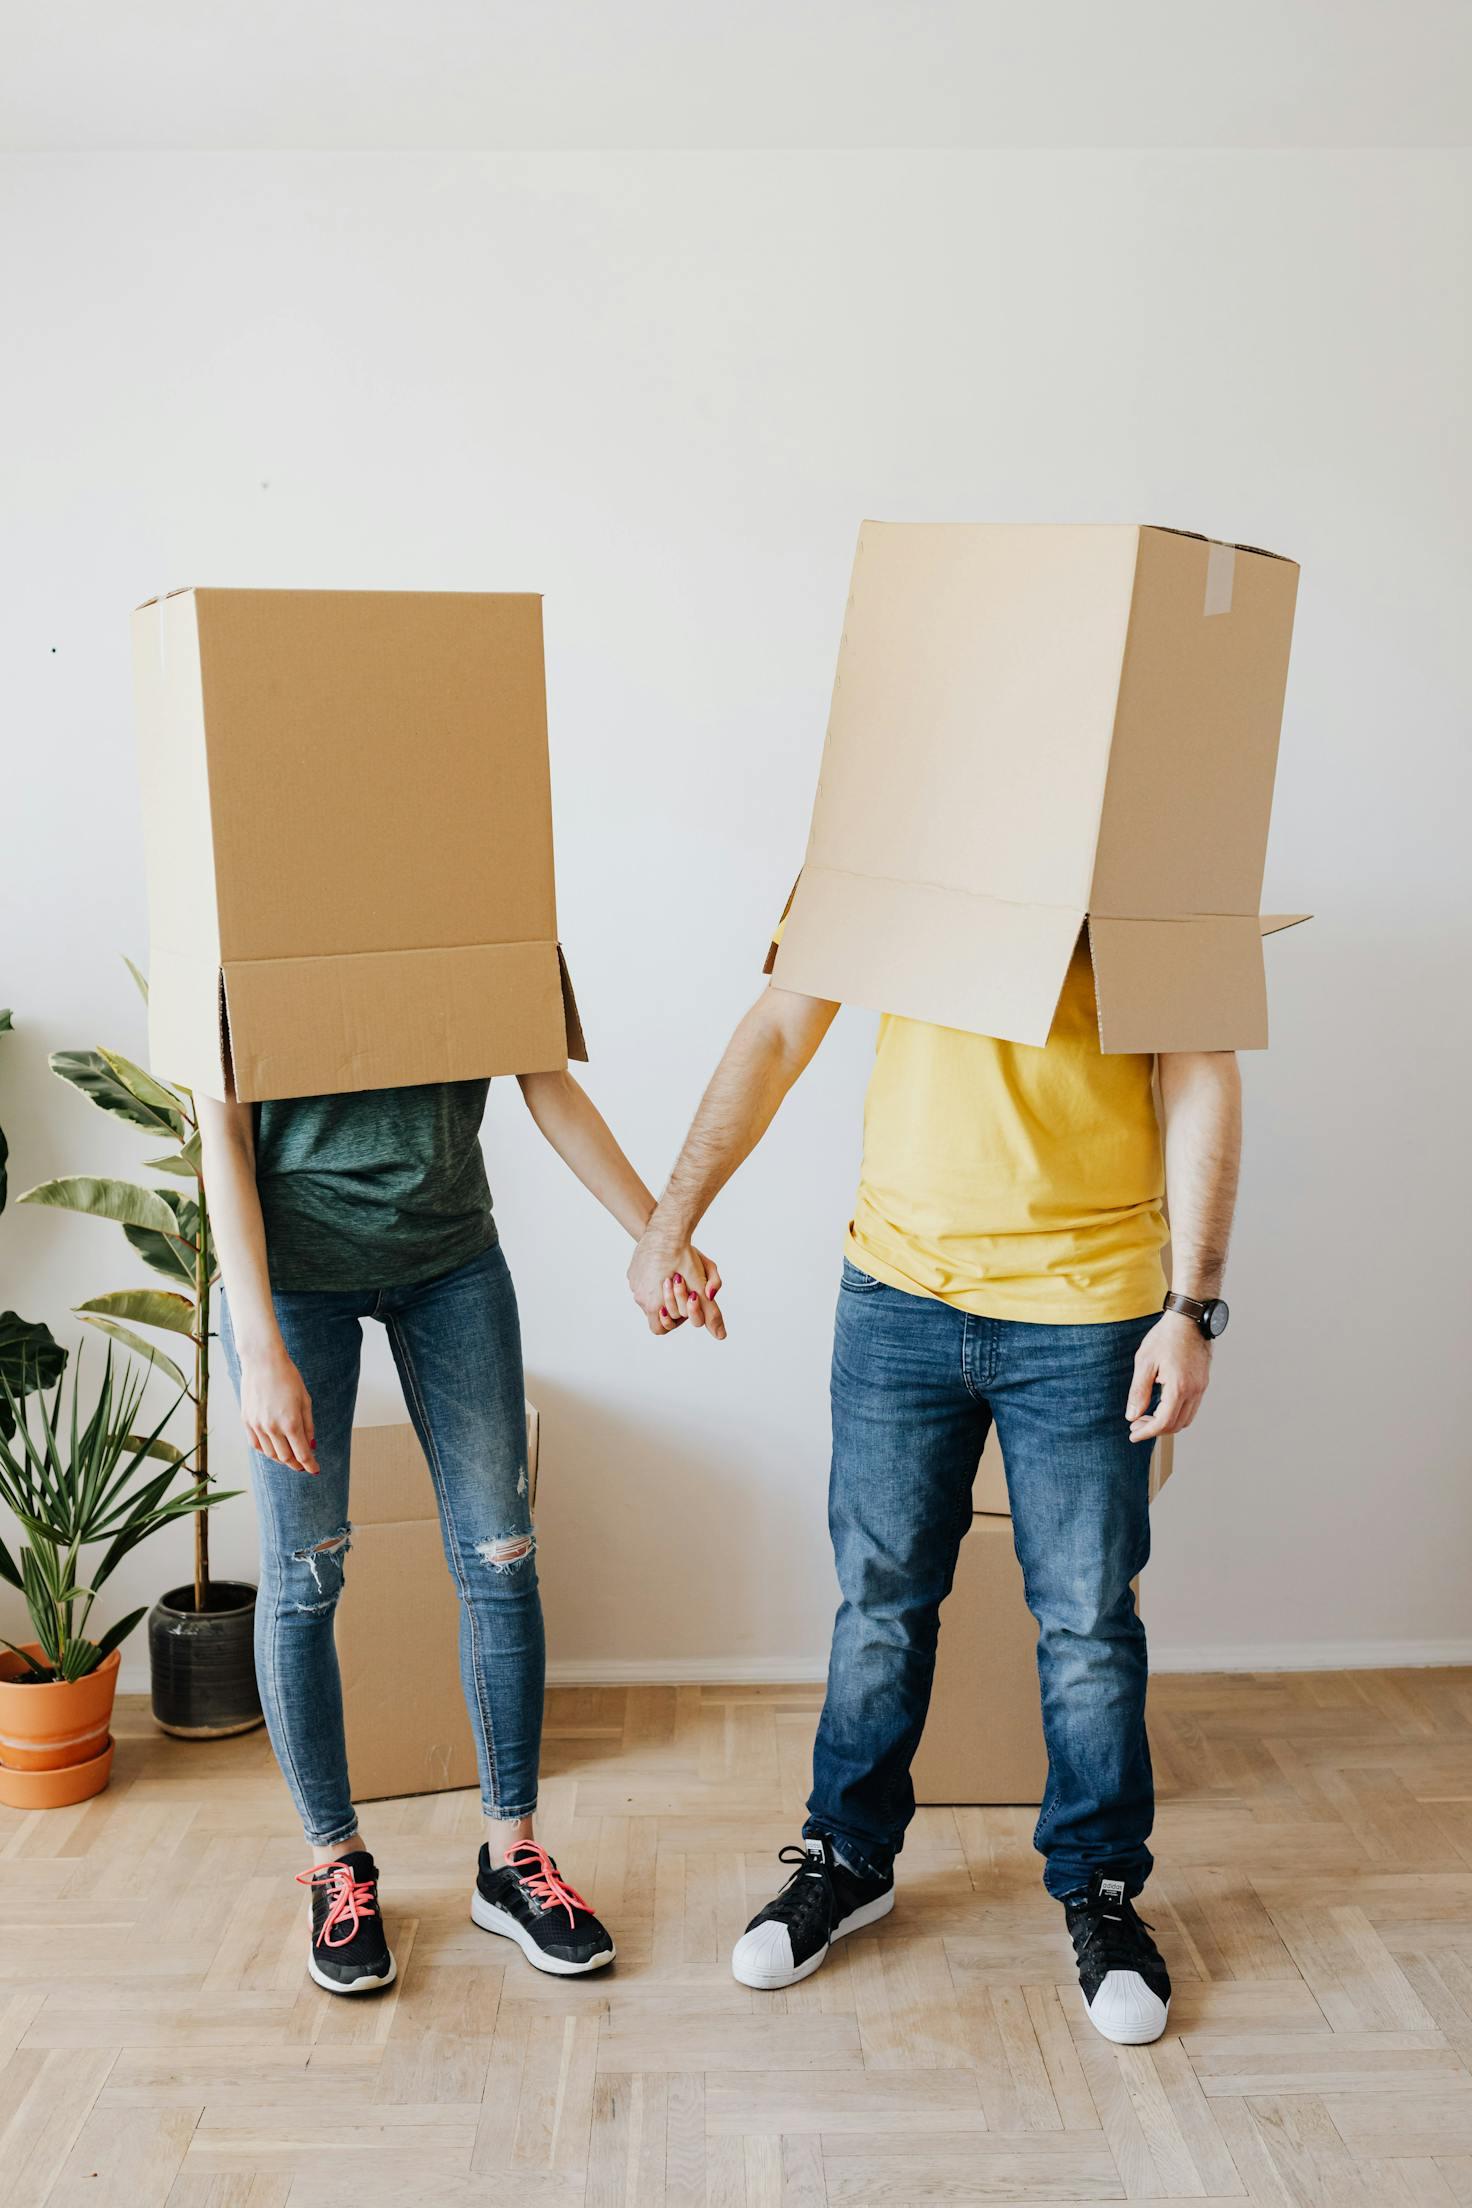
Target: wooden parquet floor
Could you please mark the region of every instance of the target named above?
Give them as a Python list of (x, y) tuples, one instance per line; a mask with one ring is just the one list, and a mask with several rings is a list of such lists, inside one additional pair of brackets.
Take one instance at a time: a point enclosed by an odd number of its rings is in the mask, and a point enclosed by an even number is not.
[(903, 1857), (897, 1910), (785, 1996), (746, 1992), (727, 1973), (730, 1942), (773, 1888), (805, 1794), (817, 1689), (559, 1689), (551, 1695), (542, 1834), (616, 1929), (615, 1970), (582, 1983), (540, 1977), (467, 1921), (478, 1806), (470, 1794), (382, 1804), (363, 1819), (382, 1866), (399, 1985), (371, 2002), (334, 2001), (306, 1982), (299, 1843), (262, 1734), (206, 1748), (164, 1740), (136, 1704), (122, 1708), (115, 1784), (83, 1808), (29, 1817), (0, 1811), (0, 2199), (6, 2208), (372, 2208), (376, 2203), (565, 2208), (902, 2208), (902, 2203), (1253, 2202), (1280, 2208), (1449, 2208), (1472, 2200), (1472, 1671), (1157, 1679), (1151, 1724), (1163, 1803), (1147, 1906), (1176, 1980), (1171, 2034), (1152, 2049), (1110, 2049), (1082, 2019), (1058, 1909), (1041, 1895), (1025, 1810), (925, 1810)]

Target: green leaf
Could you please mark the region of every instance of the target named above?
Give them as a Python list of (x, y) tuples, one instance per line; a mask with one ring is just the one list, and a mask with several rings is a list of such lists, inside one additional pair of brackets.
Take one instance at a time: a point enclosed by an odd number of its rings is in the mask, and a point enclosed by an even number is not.
[(181, 1178), (193, 1179), (197, 1177), (197, 1169), (183, 1150), (169, 1155), (149, 1159), (144, 1162), (149, 1169), (162, 1171)]
[(149, 999), (149, 985), (145, 976), (131, 959), (122, 953), (124, 963), (127, 967), (146, 1005)]
[(23, 1591), (23, 1581), (18, 1567), (6, 1544), (0, 1539), (0, 1578), (18, 1590)]
[(66, 1683), (71, 1683), (93, 1672), (101, 1660), (101, 1652), (97, 1645), (82, 1637), (69, 1638), (58, 1668), (60, 1677)]
[(129, 1329), (102, 1316), (82, 1310), (79, 1314), (86, 1321), (144, 1359), (152, 1366), (187, 1391), (188, 1384), (180, 1368), (152, 1344)]
[(0, 1438), (8, 1439), (14, 1430), (14, 1416), (7, 1395), (17, 1399), (35, 1388), (50, 1388), (60, 1379), (69, 1354), (55, 1340), (45, 1323), (24, 1321), (13, 1310), (0, 1312), (0, 1412)]
[(0, 1008), (0, 1032), (11, 1031), (13, 1024), (11, 1008)]
[(127, 1445), (141, 1456), (152, 1457), (173, 1465), (183, 1464), (186, 1453), (164, 1439), (130, 1434), (126, 1438)]
[(154, 1134), (176, 1131), (171, 1119), (137, 1098), (97, 1051), (63, 1051), (52, 1054), (49, 1062), (53, 1073), (86, 1096), (94, 1105)]
[(28, 1650), (0, 1636), (0, 1644), (22, 1659), (34, 1677), (43, 1681), (50, 1680), (53, 1675), (50, 1667), (38, 1663)]
[(192, 1256), (180, 1247), (178, 1240), (149, 1230), (130, 1227), (124, 1230), (130, 1244), (150, 1267), (171, 1279), (193, 1282), (194, 1268)]
[(176, 1231), (177, 1220), (161, 1193), (133, 1183), (108, 1178), (66, 1177), (41, 1184), (23, 1194), (19, 1201), (58, 1207), (114, 1221), (128, 1228), (143, 1229), (166, 1234)]
[(158, 1082), (146, 1071), (120, 1053), (103, 1048), (99, 1055), (128, 1092), (141, 1104), (155, 1111), (182, 1136), (183, 1124), (177, 1100), (168, 1089)]
[(153, 1325), (191, 1338), (196, 1310), (191, 1299), (175, 1292), (142, 1288), (110, 1292), (87, 1300), (75, 1308), (79, 1315), (100, 1314), (120, 1320)]
[(105, 1660), (147, 1614), (147, 1607), (143, 1606), (125, 1616), (106, 1631), (97, 1644), (97, 1659), (99, 1663)]

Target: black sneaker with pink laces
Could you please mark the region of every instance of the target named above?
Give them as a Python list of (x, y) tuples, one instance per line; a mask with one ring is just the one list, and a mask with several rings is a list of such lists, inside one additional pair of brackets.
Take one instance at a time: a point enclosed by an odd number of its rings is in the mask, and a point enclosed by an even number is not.
[(369, 1852), (357, 1850), (297, 1875), (297, 1882), (309, 1887), (311, 1898), (311, 1932), (308, 1956), (309, 1976), (323, 1989), (336, 1994), (357, 1994), (384, 1989), (394, 1981), (397, 1966), (388, 1945), (378, 1904), (378, 1872)]
[(502, 1867), (491, 1868), (488, 1846), (482, 1845), (471, 1907), (472, 1920), (482, 1929), (514, 1940), (537, 1970), (560, 1975), (582, 1974), (604, 1967), (615, 1958), (614, 1940), (583, 1898), (563, 1881), (553, 1858), (538, 1843), (527, 1841), (510, 1848)]

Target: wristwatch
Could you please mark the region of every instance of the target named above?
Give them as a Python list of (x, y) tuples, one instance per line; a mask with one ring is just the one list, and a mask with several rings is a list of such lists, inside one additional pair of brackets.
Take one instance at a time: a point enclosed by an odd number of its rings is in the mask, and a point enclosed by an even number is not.
[(1190, 1320), (1208, 1340), (1213, 1340), (1225, 1332), (1229, 1319), (1229, 1307), (1222, 1298), (1196, 1299), (1169, 1290), (1164, 1299), (1163, 1309), (1177, 1312)]

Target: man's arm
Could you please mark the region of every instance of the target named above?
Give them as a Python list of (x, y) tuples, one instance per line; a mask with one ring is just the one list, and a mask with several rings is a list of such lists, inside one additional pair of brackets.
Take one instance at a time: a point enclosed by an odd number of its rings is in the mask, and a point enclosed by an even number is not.
[(691, 1240), (706, 1209), (763, 1136), (789, 1090), (811, 1060), (834, 1018), (838, 1005), (769, 985), (738, 1025), (707, 1088), (664, 1193), (635, 1252), (628, 1274), (631, 1290), (654, 1333), (663, 1333), (686, 1317), (724, 1339), (724, 1320), (706, 1293), (713, 1284)]
[[(1241, 1086), (1236, 1057), (1230, 1053), (1178, 1053), (1160, 1056), (1159, 1069), (1165, 1128), (1166, 1183), (1171, 1225), (1172, 1283), (1177, 1292), (1198, 1300), (1212, 1299), (1221, 1292), (1237, 1190), (1241, 1141)], [(1184, 1429), (1192, 1422), (1210, 1378), (1211, 1346), (1189, 1318), (1167, 1311), (1141, 1344), (1126, 1409), (1132, 1441), (1145, 1441)], [(1148, 1406), (1157, 1381), (1162, 1399), (1153, 1413)]]

